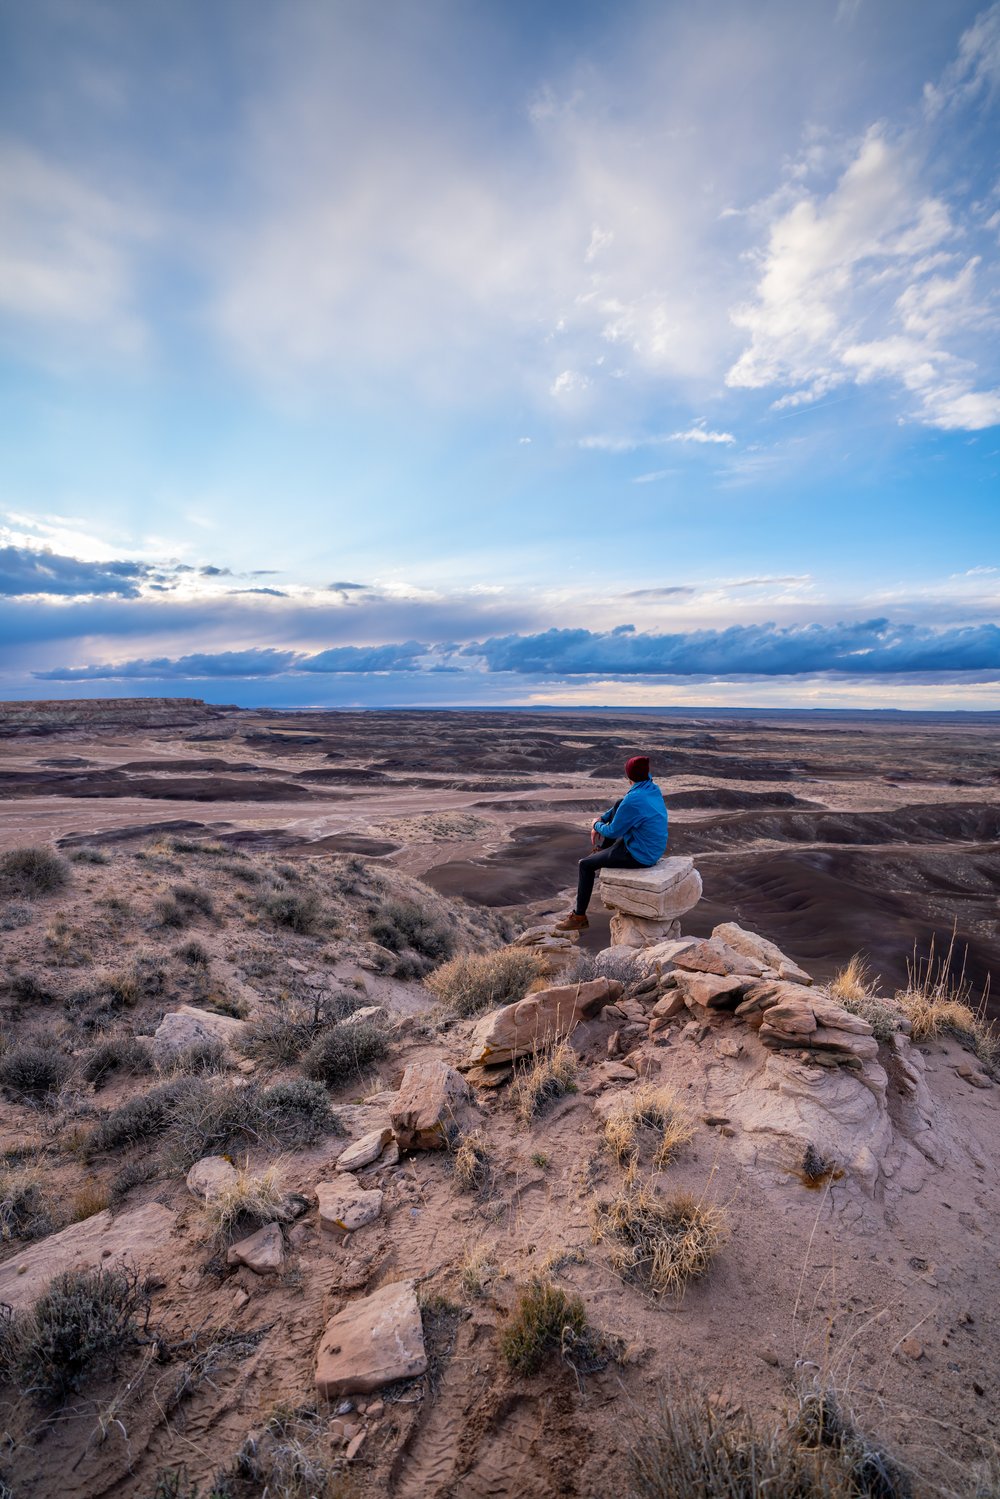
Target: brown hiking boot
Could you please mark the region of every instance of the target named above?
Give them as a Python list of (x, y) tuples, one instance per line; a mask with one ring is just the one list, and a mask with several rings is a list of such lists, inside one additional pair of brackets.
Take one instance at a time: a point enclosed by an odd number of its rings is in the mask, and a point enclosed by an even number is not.
[(588, 916), (571, 912), (554, 926), (554, 931), (571, 931), (589, 928)]

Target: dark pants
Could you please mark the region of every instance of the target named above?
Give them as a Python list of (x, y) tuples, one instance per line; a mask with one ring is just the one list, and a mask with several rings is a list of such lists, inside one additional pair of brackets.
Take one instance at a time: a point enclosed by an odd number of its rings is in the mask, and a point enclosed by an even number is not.
[(597, 873), (601, 868), (616, 867), (636, 868), (642, 867), (627, 849), (623, 838), (619, 838), (579, 861), (578, 891), (575, 909), (576, 913), (582, 915), (586, 913), (592, 894)]

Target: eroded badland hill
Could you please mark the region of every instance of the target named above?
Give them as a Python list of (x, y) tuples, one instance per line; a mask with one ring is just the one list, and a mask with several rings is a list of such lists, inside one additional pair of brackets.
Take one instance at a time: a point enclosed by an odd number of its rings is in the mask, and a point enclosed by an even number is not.
[[(61, 723), (57, 711), (6, 721), (2, 749), (0, 1144), (1, 1477), (11, 1495), (166, 1499), (334, 1496), (893, 1495), (996, 1494), (1000, 1184), (993, 1038), (978, 1005), (997, 956), (998, 759), (993, 732), (963, 725), (634, 720), (611, 727), (588, 716), (456, 714), (250, 714), (192, 709), (183, 723), (129, 713)], [(608, 885), (580, 942), (555, 934), (586, 825), (621, 789), (620, 765), (639, 735), (671, 807), (670, 861), (653, 895)]]

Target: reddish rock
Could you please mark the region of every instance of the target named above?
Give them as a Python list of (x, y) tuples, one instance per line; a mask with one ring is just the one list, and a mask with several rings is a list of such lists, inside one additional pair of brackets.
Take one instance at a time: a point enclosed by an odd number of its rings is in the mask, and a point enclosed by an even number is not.
[(473, 1109), (468, 1087), (462, 1076), (441, 1060), (410, 1064), (407, 1068), (390, 1112), (395, 1138), (401, 1150), (445, 1148), (452, 1136), (467, 1127)]
[(400, 1379), (417, 1377), (426, 1371), (427, 1363), (420, 1312), (413, 1280), (408, 1280), (384, 1286), (372, 1294), (352, 1302), (328, 1322), (317, 1353), (315, 1382), (319, 1396), (331, 1398), (354, 1393), (367, 1393)]

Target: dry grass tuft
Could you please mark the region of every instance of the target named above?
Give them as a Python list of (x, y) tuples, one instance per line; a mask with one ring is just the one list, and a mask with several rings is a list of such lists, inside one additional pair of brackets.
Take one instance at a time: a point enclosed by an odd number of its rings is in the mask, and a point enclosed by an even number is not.
[(831, 997), (841, 1002), (850, 1001), (860, 1003), (877, 991), (877, 983), (870, 978), (866, 961), (860, 954), (854, 954), (846, 966), (839, 970), (830, 985), (829, 990)]
[(630, 1450), (631, 1474), (626, 1492), (630, 1499), (910, 1499), (912, 1488), (903, 1470), (876, 1447), (843, 1422), (802, 1420), (806, 1407), (795, 1422), (785, 1427), (765, 1427), (745, 1412), (730, 1413), (705, 1398), (678, 1391), (669, 1393), (642, 1423)]
[(272, 1165), (257, 1175), (245, 1169), (238, 1170), (236, 1180), (204, 1205), (205, 1218), (218, 1238), (225, 1239), (237, 1226), (250, 1228), (273, 1222), (279, 1217), (284, 1201), (284, 1193), (281, 1186), (281, 1174), (279, 1165)]
[(716, 1254), (727, 1238), (727, 1218), (723, 1209), (703, 1202), (688, 1193), (677, 1193), (668, 1198), (660, 1198), (647, 1184), (628, 1185), (609, 1203), (597, 1204), (592, 1232), (595, 1240), (609, 1243), (611, 1263), (625, 1279), (645, 1281), (655, 1293), (681, 1295), (690, 1281), (706, 1274)]
[(693, 1137), (695, 1130), (694, 1121), (670, 1087), (656, 1087), (646, 1084), (621, 1099), (617, 1107), (608, 1115), (605, 1125), (605, 1138), (620, 1166), (634, 1169), (639, 1159), (641, 1132), (646, 1129), (658, 1131), (659, 1139), (654, 1162), (659, 1167), (666, 1165), (680, 1147)]
[(495, 1246), (480, 1242), (476, 1242), (468, 1247), (459, 1266), (459, 1276), (462, 1287), (467, 1296), (474, 1298), (481, 1297), (491, 1283), (506, 1276), (507, 1272), (501, 1264), (497, 1256)]
[(91, 1178), (86, 1181), (82, 1187), (75, 1192), (71, 1205), (71, 1220), (75, 1222), (82, 1221), (106, 1209), (111, 1203), (111, 1193), (108, 1187), (96, 1179)]
[(484, 1195), (489, 1189), (492, 1178), (492, 1168), (489, 1153), (484, 1137), (478, 1132), (460, 1136), (454, 1149), (452, 1160), (454, 1177), (461, 1190)]
[(944, 955), (936, 955), (933, 937), (926, 958), (917, 957), (916, 950), (907, 965), (908, 987), (895, 998), (910, 1023), (912, 1039), (918, 1042), (945, 1034), (954, 1035), (972, 1048), (982, 1061), (990, 1065), (995, 1063), (1000, 1044), (987, 1015), (989, 987), (988, 982), (977, 1009), (971, 1005), (972, 985), (965, 975), (965, 956), (957, 976), (955, 972), (955, 936), (954, 931)]
[(439, 967), (425, 979), (425, 986), (450, 1010), (460, 1017), (468, 1017), (522, 999), (539, 975), (539, 961), (528, 949), (507, 947), (482, 954), (464, 954), (453, 958)]
[(510, 1088), (510, 1095), (517, 1119), (527, 1126), (552, 1102), (568, 1093), (576, 1091), (577, 1056), (566, 1043), (561, 1043), (551, 1053), (539, 1056), (525, 1069), (517, 1074)]

